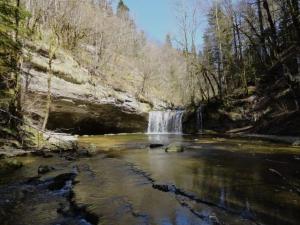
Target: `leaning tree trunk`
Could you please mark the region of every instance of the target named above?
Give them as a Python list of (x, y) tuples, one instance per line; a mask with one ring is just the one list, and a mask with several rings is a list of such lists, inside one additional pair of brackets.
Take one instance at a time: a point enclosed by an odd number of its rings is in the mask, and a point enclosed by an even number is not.
[(44, 119), (42, 127), (43, 132), (46, 128), (49, 116), (50, 109), (51, 105), (51, 89), (52, 75), (53, 71), (52, 70), (52, 66), (53, 56), (50, 56), (48, 64), (49, 66), (48, 76), (47, 83), (48, 87), (47, 92), (46, 107), (45, 111), (46, 110)]
[(279, 53), (278, 39), (277, 34), (277, 30), (273, 19), (272, 14), (270, 10), (269, 4), (267, 0), (263, 0), (263, 6), (266, 12), (267, 16), (267, 18), (269, 25), (270, 26), (272, 43), (271, 43), (273, 47), (272, 46), (273, 57), (277, 58)]
[(51, 105), (51, 85), (53, 72), (52, 67), (53, 60), (55, 56), (57, 49), (58, 51), (60, 40), (60, 36), (58, 35), (57, 28), (57, 26), (59, 25), (55, 24), (52, 29), (54, 30), (52, 31), (55, 36), (51, 37), (53, 38), (51, 41), (49, 49), (49, 59), (48, 63), (49, 69), (48, 73), (47, 86), (47, 91), (46, 110), (45, 115), (42, 127), (43, 132), (45, 130), (47, 125), (50, 111)]

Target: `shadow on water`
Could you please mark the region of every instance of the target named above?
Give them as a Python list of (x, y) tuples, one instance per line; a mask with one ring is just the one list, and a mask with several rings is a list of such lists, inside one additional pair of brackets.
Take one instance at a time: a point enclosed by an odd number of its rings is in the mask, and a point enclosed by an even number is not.
[[(73, 189), (76, 203), (80, 205), (86, 205), (88, 211), (100, 217), (99, 224), (174, 224), (178, 225), (193, 224), (260, 224), (281, 225), (285, 224), (298, 225), (300, 220), (300, 149), (293, 147), (253, 140), (239, 139), (228, 139), (217, 137), (169, 135), (154, 135), (133, 134), (129, 135), (99, 136), (82, 137), (79, 142), (84, 146), (92, 146), (94, 150), (100, 152), (91, 158), (82, 158), (76, 162), (68, 163), (55, 159), (51, 159), (56, 167), (65, 168), (75, 166), (80, 169)], [(171, 143), (184, 146), (184, 152), (165, 152), (165, 146)], [(149, 148), (149, 144), (163, 144), (163, 147)], [(36, 168), (39, 162), (33, 161), (30, 166)], [(89, 168), (82, 172), (80, 168)]]

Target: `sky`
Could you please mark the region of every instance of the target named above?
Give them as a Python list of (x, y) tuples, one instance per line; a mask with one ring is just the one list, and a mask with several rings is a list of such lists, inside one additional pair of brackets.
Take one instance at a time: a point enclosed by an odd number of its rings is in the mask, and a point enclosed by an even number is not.
[[(178, 35), (176, 16), (174, 11), (176, 7), (174, 5), (175, 0), (123, 0), (130, 10), (130, 13), (133, 18), (139, 29), (143, 30), (146, 34), (149, 40), (157, 42), (161, 44), (165, 42), (166, 35), (170, 33), (173, 38), (177, 33)], [(202, 35), (206, 27), (207, 21), (206, 23), (205, 9), (209, 4), (210, 0), (203, 0), (198, 2), (202, 4), (201, 8), (202, 12), (201, 11), (202, 17), (199, 19), (202, 21), (199, 25), (198, 33), (197, 35), (198, 39), (196, 44), (198, 48), (202, 49), (203, 40)], [(119, 1), (117, 0), (114, 2), (116, 3)]]
[(125, 4), (130, 8), (130, 12), (139, 28), (144, 31), (151, 40), (157, 41), (163, 43), (165, 39), (167, 33), (176, 33), (176, 22), (174, 13), (172, 11), (172, 0), (123, 0)]

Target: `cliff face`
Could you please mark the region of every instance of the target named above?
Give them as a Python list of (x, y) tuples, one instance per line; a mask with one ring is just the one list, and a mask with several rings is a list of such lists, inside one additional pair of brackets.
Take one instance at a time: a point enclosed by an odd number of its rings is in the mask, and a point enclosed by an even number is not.
[[(111, 86), (102, 82), (98, 77), (92, 75), (69, 55), (62, 51), (58, 51), (53, 61), (52, 66), (53, 72), (51, 84), (51, 93), (52, 101), (47, 129), (58, 130), (80, 134), (94, 134), (122, 132), (145, 132), (147, 125), (148, 113), (151, 108), (150, 103), (143, 102), (127, 92), (116, 90)], [(28, 45), (26, 52), (27, 58), (23, 65), (23, 70), (22, 79), (23, 87), (22, 100), (27, 117), (30, 118), (35, 125), (41, 125), (45, 115), (47, 91), (48, 65), (48, 54), (45, 46), (40, 46)]]

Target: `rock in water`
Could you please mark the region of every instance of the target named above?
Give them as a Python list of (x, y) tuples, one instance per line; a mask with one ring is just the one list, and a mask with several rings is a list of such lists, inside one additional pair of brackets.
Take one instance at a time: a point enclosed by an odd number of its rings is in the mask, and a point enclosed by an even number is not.
[(42, 165), (38, 167), (38, 174), (44, 174), (48, 173), (53, 170), (54, 170), (54, 167), (46, 165)]
[(150, 144), (149, 147), (152, 148), (157, 148), (162, 147), (165, 145), (161, 144)]
[(71, 181), (73, 183), (76, 176), (76, 174), (74, 173), (64, 173), (66, 174), (61, 174), (55, 177), (54, 178), (52, 182), (48, 185), (48, 188), (53, 191), (56, 190), (62, 189), (66, 184), (67, 181)]
[(15, 159), (11, 159), (13, 160), (10, 160), (9, 159), (8, 164), (15, 169), (18, 169), (22, 167), (23, 165), (23, 163)]
[(297, 141), (294, 141), (292, 145), (295, 146), (300, 146), (300, 140), (295, 140)]
[(151, 186), (155, 189), (165, 192), (169, 192), (170, 190), (169, 191), (169, 186), (164, 184), (154, 184)]
[(92, 155), (90, 151), (86, 149), (78, 149), (80, 150), (76, 150), (78, 151), (76, 152), (79, 158), (80, 157), (91, 157)]
[(11, 170), (15, 170), (21, 168), (23, 166), (22, 162), (19, 161), (15, 159), (2, 159), (0, 162), (0, 173), (4, 173)]
[(184, 147), (179, 143), (171, 143), (173, 144), (169, 144), (165, 149), (165, 152), (182, 152), (184, 151)]

